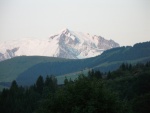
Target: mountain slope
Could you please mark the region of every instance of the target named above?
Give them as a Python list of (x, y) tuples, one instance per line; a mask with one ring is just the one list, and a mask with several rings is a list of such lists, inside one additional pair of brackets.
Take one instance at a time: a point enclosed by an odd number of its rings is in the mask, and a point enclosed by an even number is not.
[[(10, 82), (15, 79), (16, 79), (19, 84), (24, 85), (29, 85), (35, 82), (35, 81), (39, 75), (45, 76), (50, 75), (54, 75), (58, 76), (62, 75), (71, 74), (75, 75), (76, 72), (85, 71), (89, 70), (91, 68), (100, 70), (104, 72), (105, 72), (117, 69), (120, 64), (124, 62), (133, 63), (150, 61), (150, 42), (145, 42), (143, 43), (136, 44), (132, 47), (120, 47), (108, 50), (104, 52), (100, 55), (96, 57), (85, 59), (79, 59), (71, 60), (63, 59), (42, 57), (38, 57), (34, 56), (30, 57), (25, 56), (13, 58), (12, 59), (1, 62), (0, 63), (0, 79), (1, 83), (4, 82)], [(45, 61), (42, 60), (46, 58), (47, 60)], [(62, 77), (60, 78), (64, 78), (66, 77)]]
[(35, 39), (25, 39), (17, 40), (6, 42), (0, 43), (0, 61), (18, 56), (26, 55), (27, 56), (47, 56), (63, 58), (72, 59), (77, 59), (93, 57), (99, 55), (105, 50), (117, 47), (120, 45), (112, 40), (107, 40), (99, 36), (94, 35), (94, 36), (87, 34), (84, 33), (71, 31), (67, 29), (65, 29), (60, 32), (54, 35), (50, 36), (50, 38), (48, 39), (43, 40)]
[(0, 62), (0, 82), (6, 81), (4, 82), (9, 82), (16, 79), (18, 76), (19, 75), (23, 72), (27, 70), (31, 67), (35, 65), (40, 63), (53, 62), (63, 62), (67, 60), (68, 59), (55, 58), (51, 57), (31, 56), (19, 56), (21, 57), (17, 57), (10, 59)]

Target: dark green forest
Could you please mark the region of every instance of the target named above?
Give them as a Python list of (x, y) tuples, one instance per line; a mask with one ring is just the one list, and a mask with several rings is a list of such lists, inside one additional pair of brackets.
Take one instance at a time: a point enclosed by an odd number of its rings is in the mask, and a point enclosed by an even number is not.
[(63, 85), (58, 85), (55, 76), (47, 76), (45, 79), (41, 76), (38, 77), (34, 85), (27, 87), (18, 86), (17, 82), (13, 81), (9, 89), (4, 89), (0, 94), (0, 112), (3, 113), (150, 113), (150, 62), (148, 62), (143, 64), (139, 63), (132, 65), (127, 63), (123, 63), (117, 70), (111, 72), (105, 73), (100, 72), (102, 71), (96, 70), (89, 70), (88, 76), (80, 74), (78, 78), (73, 81), (71, 80), (65, 79)]

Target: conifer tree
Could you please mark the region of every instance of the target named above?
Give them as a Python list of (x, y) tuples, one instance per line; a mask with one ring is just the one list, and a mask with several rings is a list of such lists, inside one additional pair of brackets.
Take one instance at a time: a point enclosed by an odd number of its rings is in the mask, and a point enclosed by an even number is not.
[(44, 81), (42, 76), (40, 75), (37, 80), (36, 83), (36, 89), (39, 94), (43, 94), (42, 93), (44, 85)]

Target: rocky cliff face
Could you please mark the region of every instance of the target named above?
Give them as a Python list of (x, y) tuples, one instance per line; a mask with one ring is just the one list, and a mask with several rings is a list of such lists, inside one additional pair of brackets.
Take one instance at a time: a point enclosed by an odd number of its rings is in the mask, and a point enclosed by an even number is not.
[(112, 40), (107, 40), (100, 36), (93, 35), (87, 34), (89, 33), (84, 33), (71, 31), (67, 29), (63, 29), (62, 31), (54, 35), (50, 36), (50, 38), (46, 40), (32, 39), (24, 39), (13, 41), (6, 42), (4, 43), (0, 43), (0, 61), (8, 59), (16, 56), (20, 56), (24, 55), (29, 56), (48, 56), (64, 58), (71, 59), (77, 59), (93, 57), (99, 55), (104, 51), (112, 48), (119, 47), (119, 44)]

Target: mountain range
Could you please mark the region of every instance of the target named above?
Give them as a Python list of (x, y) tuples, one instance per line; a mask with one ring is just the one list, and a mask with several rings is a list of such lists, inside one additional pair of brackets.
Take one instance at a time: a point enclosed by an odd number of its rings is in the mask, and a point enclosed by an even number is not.
[(142, 42), (144, 43), (139, 43), (134, 45), (133, 47), (131, 46), (122, 47), (114, 48), (104, 51), (102, 54), (95, 57), (84, 59), (66, 59), (53, 57), (33, 56), (20, 56), (0, 62), (0, 87), (7, 86), (11, 83), (12, 80), (16, 80), (19, 85), (23, 85), (24, 86), (33, 84), (36, 80), (39, 75), (41, 75), (45, 78), (48, 75), (53, 75), (57, 76), (58, 82), (60, 84), (62, 84), (65, 77), (73, 79), (77, 78), (80, 72), (81, 73), (87, 73), (90, 69), (99, 70), (103, 72), (106, 72), (111, 71), (116, 69), (123, 63), (130, 63), (134, 65), (136, 63), (143, 63), (149, 61), (150, 61), (150, 42)]
[(9, 41), (0, 43), (0, 61), (1, 61), (12, 58), (18, 56), (43, 56), (56, 57), (70, 59), (80, 59), (92, 57), (99, 55), (104, 51), (109, 49), (119, 47), (119, 44), (112, 40), (107, 40), (100, 36), (93, 35), (87, 34), (89, 33), (75, 32), (70, 30), (66, 28), (61, 31), (60, 32), (50, 36), (48, 39), (24, 39)]

